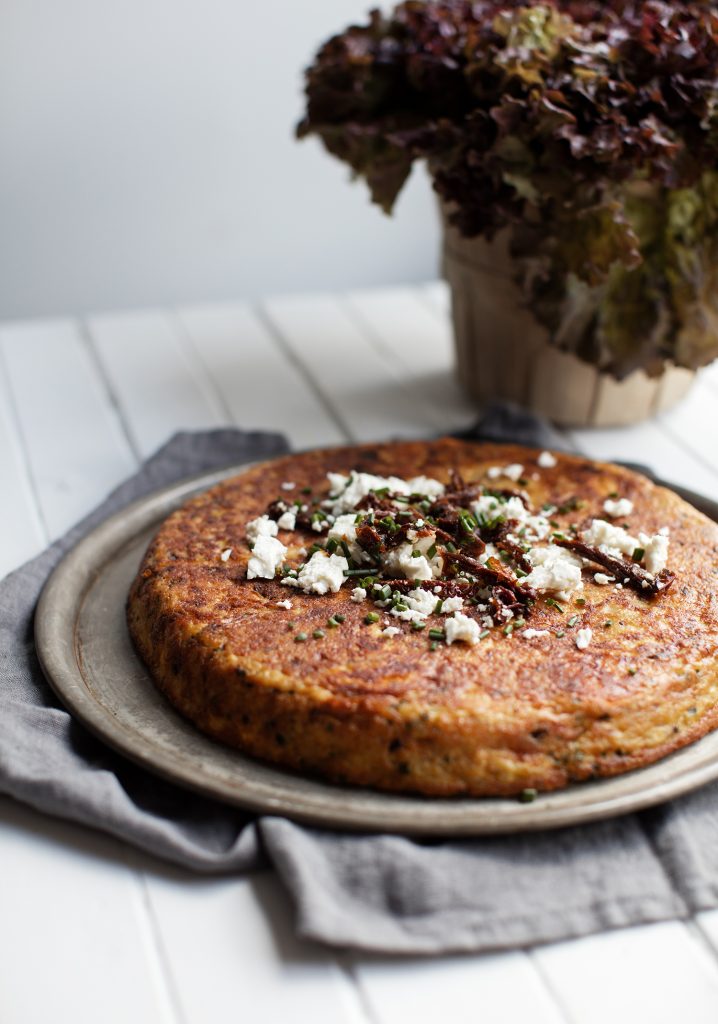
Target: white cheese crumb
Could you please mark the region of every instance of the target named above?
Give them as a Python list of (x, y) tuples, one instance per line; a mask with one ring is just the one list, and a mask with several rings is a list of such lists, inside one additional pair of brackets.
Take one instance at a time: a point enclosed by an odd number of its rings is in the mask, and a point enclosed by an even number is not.
[(262, 578), (273, 579), (277, 569), (282, 563), (288, 550), (279, 540), (272, 536), (262, 534), (257, 537), (247, 567), (247, 578), (252, 579), (257, 577)]
[(503, 477), (505, 477), (515, 482), (523, 475), (523, 465), (517, 464), (511, 464), (504, 467), (490, 467), (487, 472), (488, 478), (494, 480)]
[(295, 489), (297, 483), (286, 481), (281, 484), (281, 488), (286, 491), (290, 491)]
[(392, 615), (405, 621), (418, 622), (423, 621), (431, 615), (436, 607), (436, 597), (428, 591), (418, 587), (410, 593), (402, 597), (401, 603), (407, 606), (406, 609), (391, 608)]
[(593, 633), (590, 627), (586, 627), (578, 630), (575, 639), (576, 647), (580, 650), (584, 650), (588, 647), (592, 640)]
[(385, 572), (412, 580), (424, 581), (433, 579), (434, 573), (428, 559), (422, 555), (418, 557), (413, 556), (413, 548), (411, 544), (402, 544), (387, 553), (384, 559), (383, 567)]
[(550, 635), (550, 630), (540, 630), (529, 628), (520, 632), (518, 635), (526, 639), (530, 639), (548, 636)]
[(250, 542), (254, 542), (261, 536), (276, 537), (278, 530), (277, 523), (265, 514), (249, 522), (246, 527), (246, 535)]
[[(324, 551), (317, 551), (303, 567), (297, 576), (296, 585), (307, 593), (325, 594), (330, 591), (334, 593), (338, 592), (345, 580), (344, 573), (348, 568), (347, 558), (333, 554), (328, 556)], [(282, 583), (288, 582), (285, 578)]]
[(557, 546), (552, 546), (532, 548), (527, 556), (533, 567), (532, 571), (520, 581), (520, 585), (534, 588), (540, 591), (549, 591), (557, 594), (560, 599), (568, 600), (574, 592), (584, 589), (581, 571), (583, 561), (571, 552)]
[(441, 610), (441, 614), (449, 614), (462, 610), (464, 606), (463, 597), (457, 596), (455, 597), (451, 597), (444, 600)]
[(621, 498), (616, 500), (606, 499), (603, 504), (604, 511), (612, 518), (619, 518), (628, 516), (633, 512), (634, 506), (633, 502), (629, 499)]
[(480, 629), (478, 623), (472, 618), (457, 611), (453, 618), (447, 619), (444, 626), (446, 638), (446, 643), (450, 645), (458, 641), (464, 642), (473, 645), (478, 644), (480, 637)]
[(537, 463), (541, 468), (554, 468), (557, 464), (557, 460), (551, 452), (547, 451), (544, 451), (538, 456)]
[(296, 523), (296, 514), (292, 511), (286, 511), (281, 515), (277, 521), (277, 525), (279, 529), (291, 531), (295, 529)]
[(327, 474), (330, 484), (333, 500), (332, 511), (335, 516), (348, 512), (356, 508), (363, 498), (371, 492), (387, 488), (390, 492), (403, 495), (419, 493), (434, 497), (444, 493), (444, 485), (437, 481), (426, 477), (416, 477), (407, 481), (397, 477), (382, 477), (353, 471), (347, 476), (336, 473)]
[(231, 556), (233, 548), (227, 548), (220, 553), (220, 558), (223, 562), (227, 562)]
[(283, 608), (290, 611), (293, 606), (292, 601), (288, 599), (276, 602), (276, 605)]
[(367, 596), (367, 592), (365, 588), (359, 587), (355, 587), (352, 592), (351, 600), (356, 603), (360, 603), (366, 600)]
[(393, 637), (401, 633), (401, 628), (394, 626), (388, 626), (382, 630), (382, 635), (389, 637)]
[(606, 585), (610, 583), (615, 582), (615, 577), (610, 576), (601, 572), (596, 572), (594, 575), (594, 580), (597, 584), (602, 585)]
[(587, 545), (597, 547), (603, 552), (618, 557), (632, 554), (638, 545), (638, 541), (624, 529), (601, 519), (593, 519), (589, 528), (582, 533), (582, 538)]
[(666, 567), (668, 555), (669, 539), (667, 535), (660, 533), (653, 536), (647, 535), (643, 533), (639, 533), (639, 541), (645, 552), (643, 562), (647, 571), (655, 575)]
[(311, 525), (312, 530), (319, 533), (326, 529), (328, 529), (330, 525), (326, 519), (324, 520), (319, 519), (313, 521)]

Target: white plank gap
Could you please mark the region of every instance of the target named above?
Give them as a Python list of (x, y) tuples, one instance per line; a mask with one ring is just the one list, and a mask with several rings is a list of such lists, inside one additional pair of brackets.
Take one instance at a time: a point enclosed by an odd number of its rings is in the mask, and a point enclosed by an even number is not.
[(123, 418), (139, 452), (145, 457), (155, 451), (177, 430), (200, 430), (224, 426), (227, 420), (220, 400), (201, 365), (178, 326), (166, 313), (149, 311), (140, 313), (123, 313), (89, 317), (87, 329), (118, 403)]
[(195, 1024), (226, 1017), (228, 1008), (244, 1009), (248, 1020), (271, 1023), (290, 1019), (293, 1024), (369, 1024), (355, 987), (329, 951), (295, 938), (286, 894), (275, 877), (266, 873), (218, 879), (199, 878), (175, 869), (154, 872), (147, 868), (148, 892), (165, 951), (173, 966), (174, 985), (185, 1021)]
[(135, 460), (76, 323), (69, 321), (41, 321), (0, 326), (0, 343), (42, 514), (51, 538), (57, 537), (88, 511), (135, 468)]
[(218, 306), (184, 308), (179, 312), (180, 320), (235, 424), (245, 429), (264, 429), (284, 432), (294, 448), (344, 443), (347, 436), (296, 366), (291, 363), (266, 325), (247, 304), (238, 303)]
[(697, 458), (667, 432), (657, 419), (637, 424), (629, 428), (575, 429), (566, 432), (577, 450), (592, 458), (601, 460), (637, 462), (646, 465), (663, 479), (680, 484), (713, 498), (718, 498), (718, 474)]
[(326, 401), (354, 441), (366, 441), (425, 436), (440, 425), (440, 416), (433, 407), (417, 401), (406, 381), (406, 372), (384, 352), (378, 351), (333, 295), (291, 295), (274, 297), (264, 303), (266, 315), (308, 374), (314, 378)]
[(179, 1024), (171, 1007), (151, 938), (140, 924), (143, 910), (137, 905), (138, 889), (132, 874), (117, 858), (118, 843), (96, 833), (40, 815), (4, 797), (0, 799), (0, 843), (3, 851), (0, 884), (2, 981), (0, 985), (0, 1020), (13, 1024), (44, 1024), (51, 1019), (79, 1024), (127, 1024)]
[(534, 950), (533, 954), (562, 1003), (580, 1024), (632, 1024), (636, 1021), (649, 1021), (653, 1024), (673, 1024), (677, 1021), (689, 1021), (693, 1024), (713, 1024), (718, 1018), (718, 965), (708, 954), (703, 946), (682, 922), (668, 922), (614, 931)]
[(16, 418), (16, 412), (5, 371), (4, 362), (0, 350), (0, 470), (2, 514), (2, 543), (0, 547), (0, 579), (42, 550), (46, 541), (46, 533), (40, 515)]
[(519, 951), (494, 955), (403, 959), (388, 958), (356, 959), (353, 970), (377, 1024), (395, 1024), (406, 1020), (416, 1024), (432, 1024), (443, 1019), (455, 1024), (515, 1024), (520, 1021), (530, 1021), (534, 1024), (566, 1024), (566, 1019), (558, 1007), (526, 954)]
[(438, 413), (441, 431), (449, 431), (469, 426), (477, 418), (478, 408), (462, 390), (456, 377), (453, 343), (448, 320), (439, 316), (409, 287), (351, 291), (346, 297), (347, 306), (377, 349), (386, 354), (402, 369), (406, 381), (419, 401), (424, 402)]

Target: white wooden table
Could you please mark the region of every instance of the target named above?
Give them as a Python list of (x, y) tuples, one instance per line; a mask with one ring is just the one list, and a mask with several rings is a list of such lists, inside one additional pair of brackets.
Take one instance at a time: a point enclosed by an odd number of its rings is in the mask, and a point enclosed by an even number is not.
[[(328, 1024), (391, 1024), (431, 1022), (637, 1024), (714, 1023), (718, 1020), (718, 910), (691, 920), (634, 928), (535, 949), (496, 955), (403, 960), (335, 953), (294, 939), (291, 908), (273, 875), (205, 879), (152, 860), (105, 836), (44, 817), (7, 799), (0, 799), (0, 1022), (14, 1024), (56, 1020), (78, 1024), (202, 1024), (210, 1020)], [(18, 565), (71, 525), (176, 430), (234, 425), (285, 430), (297, 447), (404, 436), (417, 438), (468, 424), (476, 414), (453, 382), (446, 293), (440, 284), (347, 294), (276, 297), (255, 308), (244, 304), (93, 316), (80, 320), (10, 323), (0, 326), (0, 575)], [(571, 432), (571, 442), (588, 455), (649, 463), (665, 477), (718, 498), (718, 367), (704, 372), (687, 402), (663, 418), (631, 429)]]

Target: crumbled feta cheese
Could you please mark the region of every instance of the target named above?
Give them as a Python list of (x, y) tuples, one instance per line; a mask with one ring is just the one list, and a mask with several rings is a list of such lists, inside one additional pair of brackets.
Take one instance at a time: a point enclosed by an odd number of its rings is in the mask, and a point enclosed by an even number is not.
[(391, 608), (392, 615), (405, 621), (416, 622), (423, 621), (432, 614), (436, 606), (436, 597), (430, 592), (421, 588), (417, 588), (408, 594), (403, 596), (401, 602), (407, 608), (403, 609)]
[(454, 616), (446, 620), (444, 628), (446, 637), (446, 643), (450, 645), (458, 641), (464, 642), (473, 645), (478, 644), (480, 637), (480, 629), (478, 623), (472, 618), (457, 611)]
[(494, 520), (500, 517), (506, 520), (516, 520), (519, 524), (518, 528), (521, 532), (520, 541), (530, 543), (545, 539), (550, 533), (552, 528), (547, 518), (542, 515), (530, 515), (519, 496), (512, 496), (506, 501), (502, 501), (492, 495), (482, 495), (470, 505), (471, 511), (480, 523)]
[(575, 639), (575, 645), (580, 650), (584, 650), (588, 647), (592, 640), (593, 633), (590, 627), (586, 627), (578, 630)]
[(227, 562), (231, 556), (233, 548), (227, 548), (221, 552), (220, 557), (221, 561)]
[(410, 479), (406, 482), (408, 489), (407, 493), (411, 493), (424, 495), (428, 497), (438, 497), (442, 495), (445, 489), (444, 485), (434, 479), (423, 476), (419, 476)]
[(383, 477), (353, 471), (347, 476), (336, 473), (328, 473), (333, 501), (332, 511), (335, 516), (355, 509), (364, 497), (371, 492), (387, 488), (390, 492), (402, 495), (417, 493), (438, 496), (444, 492), (444, 486), (437, 481), (424, 477), (417, 477), (407, 481), (397, 477)]
[(616, 500), (606, 499), (603, 504), (604, 511), (612, 518), (620, 518), (628, 516), (633, 512), (634, 504), (630, 499), (622, 498)]
[(528, 628), (521, 631), (518, 635), (526, 639), (530, 639), (543, 637), (551, 635), (549, 630)]
[(643, 533), (639, 533), (639, 541), (645, 552), (643, 562), (647, 571), (655, 575), (665, 568), (667, 563), (669, 542), (668, 536), (659, 532), (658, 534), (651, 536)]
[(246, 527), (246, 535), (250, 542), (254, 542), (261, 536), (276, 537), (278, 530), (277, 523), (265, 514), (249, 522)]
[(402, 544), (386, 553), (383, 564), (383, 569), (393, 575), (400, 576), (413, 580), (425, 581), (433, 579), (434, 575), (431, 564), (425, 556), (414, 557), (412, 544)]
[(252, 579), (257, 577), (270, 579), (274, 578), (277, 568), (282, 564), (287, 552), (287, 548), (273, 536), (261, 534), (256, 539), (247, 567), (247, 578)]
[(488, 469), (487, 474), (490, 479), (495, 480), (504, 477), (516, 482), (523, 474), (524, 466), (519, 464), (511, 464), (504, 467), (492, 467)]
[(610, 583), (615, 582), (615, 577), (610, 576), (601, 572), (596, 572), (594, 575), (594, 580), (596, 584), (602, 585), (606, 585)]
[(311, 526), (312, 530), (316, 532), (321, 532), (329, 528), (330, 524), (327, 519), (313, 519)]
[(581, 572), (582, 560), (571, 552), (554, 545), (543, 547), (533, 547), (527, 556), (533, 567), (531, 572), (520, 581), (520, 585), (530, 587), (540, 591), (555, 592), (560, 599), (568, 600), (572, 594), (584, 588)]
[(276, 602), (276, 605), (287, 610), (291, 610), (293, 606), (292, 601), (288, 599)]
[[(333, 554), (328, 556), (324, 551), (317, 551), (298, 573), (296, 584), (299, 588), (308, 593), (325, 594), (330, 591), (334, 593), (338, 592), (345, 580), (344, 573), (348, 568), (347, 558)], [(287, 578), (281, 582), (287, 583)]]
[(389, 626), (382, 630), (382, 635), (389, 637), (393, 637), (401, 633), (401, 628), (394, 626)]
[(582, 538), (584, 542), (590, 546), (597, 547), (602, 551), (615, 557), (632, 554), (638, 545), (638, 541), (624, 529), (600, 519), (593, 519), (589, 528), (583, 531)]
[(537, 462), (538, 466), (542, 468), (554, 468), (557, 464), (557, 460), (551, 452), (547, 451), (542, 451), (538, 457)]
[(463, 598), (459, 596), (457, 596), (444, 599), (441, 611), (442, 614), (450, 614), (457, 611), (461, 611), (464, 606)]
[(330, 527), (328, 534), (328, 539), (332, 539), (338, 542), (344, 541), (348, 546), (351, 558), (358, 563), (362, 561), (371, 561), (370, 556), (361, 547), (356, 540), (356, 515), (353, 513), (338, 516)]
[(351, 600), (356, 603), (360, 603), (366, 600), (367, 596), (367, 592), (365, 588), (359, 587), (355, 587), (352, 592)]
[(281, 515), (277, 521), (277, 525), (279, 529), (291, 531), (295, 529), (296, 523), (296, 513), (293, 511), (286, 511)]
[(285, 481), (281, 484), (281, 488), (286, 491), (290, 491), (295, 489), (296, 485), (294, 482)]

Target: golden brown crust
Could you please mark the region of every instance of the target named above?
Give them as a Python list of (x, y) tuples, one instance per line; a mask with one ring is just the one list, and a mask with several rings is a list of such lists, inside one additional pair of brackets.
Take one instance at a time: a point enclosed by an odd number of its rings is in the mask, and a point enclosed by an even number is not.
[[(129, 595), (128, 618), (132, 638), (158, 685), (175, 707), (208, 735), (273, 763), (340, 782), (435, 795), (510, 795), (529, 787), (546, 790), (643, 766), (695, 740), (718, 725), (718, 526), (673, 494), (625, 468), (558, 454), (555, 468), (538, 469), (536, 451), (517, 446), (478, 444), (445, 439), (429, 443), (401, 443), (315, 451), (258, 465), (195, 498), (168, 518), (151, 544)], [(381, 635), (382, 624), (365, 625), (366, 606), (350, 601), (351, 585), (326, 596), (308, 595), (272, 580), (246, 580), (246, 525), (280, 494), (283, 480), (325, 491), (327, 472), (361, 471), (405, 477), (427, 475), (445, 482), (452, 466), (470, 480), (481, 479), (487, 467), (517, 462), (526, 466), (527, 491), (536, 507), (578, 496), (587, 504), (579, 511), (555, 515), (561, 525), (603, 515), (602, 503), (613, 491), (634, 501), (631, 530), (652, 533), (670, 527), (670, 566), (679, 576), (672, 588), (654, 599), (595, 583), (585, 571), (584, 606), (572, 606), (565, 615), (539, 601), (531, 616), (531, 628), (552, 630), (550, 636), (528, 640), (496, 631), (475, 647), (459, 644), (429, 652), (426, 638), (406, 627), (391, 641)], [(575, 630), (590, 625), (594, 640), (585, 652), (575, 648)], [(325, 628), (325, 639), (296, 644), (295, 632)], [(327, 618), (338, 611), (346, 616), (341, 629), (326, 630)], [(288, 545), (299, 538), (282, 532), (279, 537)], [(233, 550), (227, 563), (218, 557), (227, 547)], [(291, 612), (276, 606), (289, 596)]]

